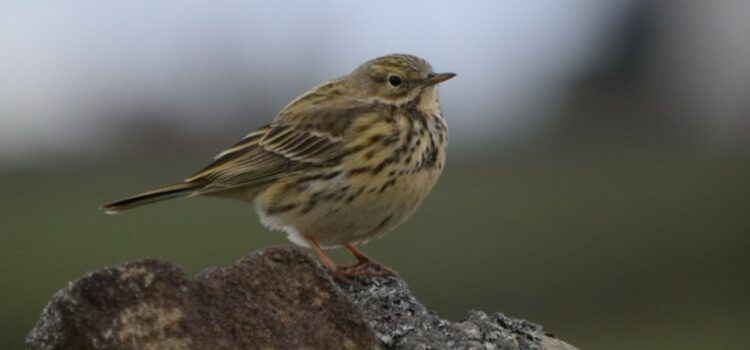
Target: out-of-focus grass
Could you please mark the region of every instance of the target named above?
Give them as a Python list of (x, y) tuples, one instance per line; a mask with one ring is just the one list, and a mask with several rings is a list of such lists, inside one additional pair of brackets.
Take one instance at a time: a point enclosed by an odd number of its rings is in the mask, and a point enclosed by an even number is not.
[[(472, 159), (452, 157), (441, 183), (413, 218), (384, 239), (372, 242), (364, 248), (369, 254), (399, 271), (422, 301), (445, 317), (457, 319), (469, 308), (496, 310), (540, 322), (551, 332), (583, 349), (736, 349), (750, 328), (750, 281), (746, 271), (750, 263), (750, 210), (749, 197), (750, 161), (747, 157), (652, 149), (567, 149), (550, 152), (527, 152)], [(239, 202), (215, 199), (179, 200), (113, 216), (104, 215), (96, 209), (102, 203), (179, 178), (195, 168), (181, 164), (168, 166), (152, 161), (136, 165), (96, 162), (55, 166), (35, 171), (19, 171), (0, 174), (0, 286), (0, 348), (21, 350), (23, 336), (34, 324), (50, 295), (86, 272), (119, 262), (157, 256), (180, 265), (191, 274), (208, 267), (228, 264), (254, 249), (287, 242), (281, 234), (271, 233), (260, 226), (252, 208)], [(340, 251), (334, 257), (348, 259)]]

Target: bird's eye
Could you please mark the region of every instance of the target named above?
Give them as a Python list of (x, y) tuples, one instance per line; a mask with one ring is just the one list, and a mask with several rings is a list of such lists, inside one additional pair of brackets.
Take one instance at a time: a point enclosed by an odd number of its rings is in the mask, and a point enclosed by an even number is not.
[(400, 76), (392, 74), (388, 76), (387, 80), (390, 86), (391, 85), (393, 87), (397, 87), (402, 83), (402, 79)]

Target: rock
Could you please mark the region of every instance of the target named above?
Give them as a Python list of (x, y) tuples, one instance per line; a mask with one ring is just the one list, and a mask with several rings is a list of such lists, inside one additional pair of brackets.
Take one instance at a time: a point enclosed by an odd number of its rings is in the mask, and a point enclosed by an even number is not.
[(359, 311), (310, 256), (294, 248), (271, 248), (253, 254), (226, 268), (209, 271), (192, 280), (176, 267), (158, 260), (143, 260), (91, 273), (57, 293), (44, 311), (39, 323), (26, 340), (31, 349), (379, 349), (379, 344)]
[(429, 311), (411, 295), (405, 283), (396, 276), (358, 279), (352, 283), (335, 283), (317, 261), (301, 250), (289, 246), (259, 250), (229, 267), (209, 270), (192, 279), (169, 263), (151, 259), (123, 264), (88, 274), (55, 294), (43, 312), (40, 321), (27, 337), (27, 345), (32, 349), (332, 349), (533, 349), (575, 350), (572, 346), (544, 334), (541, 327), (527, 321), (512, 319), (500, 314), (489, 315), (472, 310), (464, 321), (453, 323), (441, 319)]
[(575, 350), (572, 346), (544, 333), (542, 327), (525, 320), (512, 319), (500, 313), (489, 315), (481, 311), (469, 311), (466, 319), (454, 323), (441, 319), (434, 313), (426, 309), (410, 292), (404, 281), (395, 276), (387, 276), (380, 278), (359, 278), (355, 284), (341, 284), (342, 288), (361, 309), (384, 349), (414, 350), (421, 349), (520, 349)]

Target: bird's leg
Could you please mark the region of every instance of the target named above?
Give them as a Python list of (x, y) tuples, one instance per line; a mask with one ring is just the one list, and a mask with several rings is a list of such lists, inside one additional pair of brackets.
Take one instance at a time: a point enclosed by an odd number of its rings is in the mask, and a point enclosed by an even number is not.
[(357, 259), (358, 263), (359, 264), (363, 264), (371, 262), (373, 262), (373, 260), (366, 255), (361, 251), (352, 245), (350, 244), (345, 244), (344, 247)]
[(318, 256), (322, 263), (330, 272), (335, 273), (339, 270), (338, 266), (335, 263), (322, 249), (318, 243), (314, 238), (308, 237), (304, 237), (311, 247), (315, 252)]
[(306, 240), (318, 256), (321, 262), (330, 272), (334, 277), (347, 282), (352, 282), (355, 277), (360, 276), (381, 276), (391, 274), (396, 274), (393, 270), (371, 259), (354, 247), (348, 244), (344, 246), (359, 262), (350, 266), (337, 266), (335, 262), (326, 254), (315, 239), (310, 237), (305, 237)]

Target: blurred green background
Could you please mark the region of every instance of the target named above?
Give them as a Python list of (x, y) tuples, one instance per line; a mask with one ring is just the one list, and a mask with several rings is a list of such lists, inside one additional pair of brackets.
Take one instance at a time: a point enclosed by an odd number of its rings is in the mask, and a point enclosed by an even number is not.
[[(111, 217), (96, 209), (103, 203), (185, 177), (205, 164), (221, 149), (267, 121), (295, 95), (318, 82), (346, 72), (368, 58), (392, 52), (411, 52), (428, 58), (438, 70), (457, 71), (459, 77), (441, 86), (441, 99), (452, 133), (447, 167), (438, 187), (411, 219), (383, 239), (370, 242), (363, 250), (398, 271), (428, 308), (447, 318), (458, 320), (468, 308), (502, 312), (542, 324), (546, 330), (583, 349), (744, 349), (750, 326), (750, 202), (750, 95), (750, 47), (742, 44), (750, 34), (745, 5), (734, 2), (664, 1), (481, 2), (468, 9), (441, 2), (417, 3), (392, 11), (397, 2), (361, 7), (331, 0), (313, 5), (221, 2), (217, 5), (125, 3), (98, 5), (81, 1), (71, 5), (8, 3), (0, 14), (0, 64), (5, 84), (0, 84), (0, 294), (0, 349), (23, 349), (23, 339), (54, 292), (89, 271), (126, 261), (155, 256), (173, 262), (193, 275), (211, 266), (227, 266), (255, 249), (287, 243), (284, 235), (261, 228), (253, 208), (234, 201), (206, 198), (171, 201)], [(406, 29), (398, 23), (420, 17), (427, 27)], [(338, 261), (350, 259), (345, 253), (333, 253)]]

